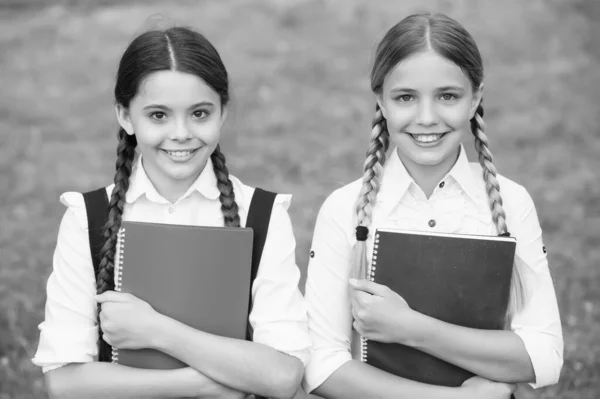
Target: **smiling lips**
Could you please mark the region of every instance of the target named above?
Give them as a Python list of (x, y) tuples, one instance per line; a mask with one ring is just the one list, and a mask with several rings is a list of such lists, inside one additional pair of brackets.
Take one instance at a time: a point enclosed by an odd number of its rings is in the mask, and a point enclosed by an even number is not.
[(421, 143), (434, 143), (438, 141), (448, 133), (425, 134), (414, 134), (408, 133), (416, 142)]
[(162, 149), (162, 151), (166, 152), (169, 156), (176, 157), (185, 157), (190, 155), (199, 149), (197, 148), (193, 149), (179, 150), (172, 150)]

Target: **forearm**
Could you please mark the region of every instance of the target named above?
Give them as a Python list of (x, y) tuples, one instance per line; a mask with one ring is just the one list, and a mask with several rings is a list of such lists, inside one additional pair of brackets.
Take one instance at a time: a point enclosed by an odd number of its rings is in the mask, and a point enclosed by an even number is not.
[(521, 382), (531, 382), (535, 380), (535, 373), (526, 349), (521, 339), (513, 331), (499, 330), (480, 330), (450, 324), (421, 314), (420, 329), (420, 337), (413, 342), (404, 343), (481, 376), (495, 381), (512, 383)]
[(398, 377), (356, 360), (352, 360), (345, 363), (339, 368), (322, 384), (312, 393), (327, 399), (336, 399), (340, 398), (349, 399), (379, 398), (384, 399), (404, 399), (422, 398), (435, 399), (464, 399), (466, 395), (462, 394), (462, 388), (454, 388), (429, 385)]
[(155, 349), (163, 351), (187, 364), (215, 381), (240, 391), (273, 398), (292, 398), (299, 388), (304, 369), (302, 362), (295, 357), (285, 354), (265, 345), (242, 340), (217, 336), (196, 330), (186, 325), (166, 317), (157, 331), (157, 340)]
[(133, 368), (110, 363), (96, 362), (78, 364), (70, 364), (46, 373), (46, 380), (48, 391), (51, 397), (57, 399), (85, 398), (96, 399), (171, 398), (192, 397), (211, 397), (220, 390), (221, 386), (217, 383), (193, 369), (189, 368), (174, 370), (150, 370)]

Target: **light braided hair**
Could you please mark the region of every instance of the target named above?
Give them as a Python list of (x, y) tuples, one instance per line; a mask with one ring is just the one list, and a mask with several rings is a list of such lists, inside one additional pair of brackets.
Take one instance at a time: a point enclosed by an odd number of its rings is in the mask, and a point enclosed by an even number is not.
[[(500, 193), (500, 186), (497, 179), (497, 172), (493, 162), (493, 158), (488, 145), (488, 139), (484, 132), (485, 128), (483, 117), (484, 113), (483, 100), (481, 100), (471, 121), (471, 131), (475, 139), (474, 144), (477, 151), (488, 196), (489, 204), (492, 216), (498, 235), (510, 235), (506, 221), (506, 215), (503, 206), (503, 202)], [(507, 328), (516, 312), (523, 308), (526, 298), (526, 293), (522, 281), (521, 273), (524, 263), (519, 257), (515, 256), (511, 282), (511, 291), (509, 304), (505, 322)]]
[[(182, 27), (174, 27), (164, 30), (154, 30), (143, 33), (133, 40), (124, 53), (120, 61), (114, 92), (117, 104), (127, 109), (144, 81), (153, 72), (168, 70), (174, 70), (192, 74), (200, 78), (220, 96), (222, 111), (229, 101), (228, 74), (218, 52), (204, 36), (190, 29)], [(122, 127), (118, 133), (118, 139), (115, 184), (109, 203), (108, 220), (103, 230), (105, 241), (100, 253), (101, 259), (96, 277), (98, 294), (114, 289), (114, 261), (117, 238), (121, 225), (126, 195), (129, 185), (137, 141), (134, 135), (128, 135)], [(240, 227), (240, 219), (232, 183), (225, 162), (225, 158), (218, 145), (211, 156), (220, 194), (221, 209), (225, 226)], [(110, 346), (100, 338), (99, 361), (111, 361)], [(102, 338), (102, 330), (99, 323), (99, 333)]]
[[(382, 94), (383, 84), (387, 76), (400, 62), (417, 53), (432, 50), (461, 68), (471, 82), (474, 93), (478, 91), (483, 80), (483, 63), (477, 46), (471, 35), (456, 21), (443, 14), (420, 13), (408, 16), (390, 29), (378, 45), (371, 74), (371, 89), (377, 96)], [(378, 106), (374, 118), (370, 145), (364, 167), (363, 184), (356, 204), (357, 232), (357, 242), (355, 246), (353, 275), (360, 278), (365, 278), (367, 261), (364, 241), (371, 223), (372, 210), (376, 202), (389, 138), (385, 120)], [(508, 235), (506, 216), (502, 203), (496, 169), (493, 163), (483, 120), (483, 104), (480, 103), (471, 122), (471, 129), (475, 139), (475, 145), (483, 171), (493, 221), (499, 235)], [(509, 307), (507, 314), (507, 324), (514, 313), (526, 302), (519, 270), (524, 263), (516, 257), (513, 269)]]
[[(379, 192), (383, 170), (383, 166), (386, 160), (386, 153), (389, 147), (389, 133), (387, 129), (386, 122), (379, 105), (376, 105), (375, 115), (372, 122), (372, 130), (370, 142), (363, 168), (364, 172), (362, 182), (362, 186), (356, 203), (357, 226), (369, 227), (372, 221), (372, 211), (376, 201), (377, 193)], [(353, 269), (355, 278), (365, 278), (367, 271), (366, 240), (358, 240), (354, 249), (354, 254), (355, 264)]]

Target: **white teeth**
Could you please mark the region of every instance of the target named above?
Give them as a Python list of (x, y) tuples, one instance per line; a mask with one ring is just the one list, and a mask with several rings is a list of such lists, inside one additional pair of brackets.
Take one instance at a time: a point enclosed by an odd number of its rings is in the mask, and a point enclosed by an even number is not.
[(434, 142), (440, 140), (443, 135), (444, 134), (438, 134), (424, 135), (420, 134), (418, 135), (412, 135), (412, 136), (415, 140), (415, 141), (423, 143), (429, 143)]
[(191, 151), (170, 151), (164, 150), (171, 156), (178, 157), (183, 157), (188, 156), (193, 152)]

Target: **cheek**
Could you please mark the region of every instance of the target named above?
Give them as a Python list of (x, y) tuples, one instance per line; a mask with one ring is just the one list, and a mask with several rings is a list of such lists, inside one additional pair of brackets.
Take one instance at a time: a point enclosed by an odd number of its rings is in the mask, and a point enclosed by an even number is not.
[(386, 109), (386, 120), (389, 131), (397, 131), (402, 130), (413, 122), (415, 113), (416, 107), (407, 105), (399, 106), (395, 104), (390, 104)]
[(201, 140), (207, 145), (212, 146), (216, 146), (220, 140), (221, 126), (220, 121), (217, 117), (211, 120), (203, 123), (197, 123), (192, 126), (192, 129), (194, 129), (195, 136)]
[(458, 104), (454, 106), (440, 107), (440, 112), (439, 110), (440, 117), (444, 122), (446, 124), (455, 129), (464, 129), (469, 127), (470, 121), (470, 107), (466, 104)]

